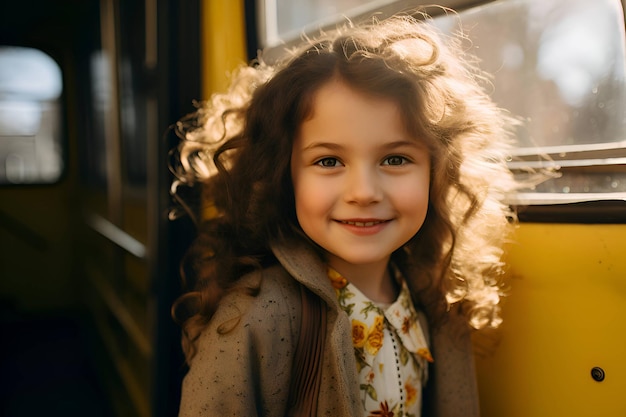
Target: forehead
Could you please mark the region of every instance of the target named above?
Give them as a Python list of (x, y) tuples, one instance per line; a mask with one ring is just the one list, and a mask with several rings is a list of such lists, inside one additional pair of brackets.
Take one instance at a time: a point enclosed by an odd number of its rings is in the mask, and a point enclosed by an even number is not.
[(312, 98), (310, 113), (299, 128), (294, 147), (302, 151), (331, 147), (357, 150), (360, 154), (375, 151), (408, 146), (423, 149), (427, 151), (427, 147), (421, 139), (410, 134), (406, 128), (399, 105), (391, 99), (366, 94), (352, 88), (344, 82), (335, 81), (324, 84)]
[(339, 132), (350, 130), (365, 134), (378, 131), (387, 131), (390, 135), (401, 136), (408, 138), (417, 135), (411, 135), (407, 128), (406, 117), (399, 102), (390, 97), (370, 94), (354, 88), (340, 78), (335, 78), (325, 83), (315, 91), (311, 98), (310, 106), (307, 116), (299, 128), (300, 134), (313, 129)]
[(311, 105), (308, 117), (304, 120), (304, 124), (314, 121), (341, 121), (340, 126), (348, 126), (373, 124), (374, 120), (378, 123), (385, 121), (397, 128), (405, 130), (405, 126), (399, 106), (390, 98), (371, 95), (357, 90), (340, 80), (331, 80), (320, 87), (312, 96)]

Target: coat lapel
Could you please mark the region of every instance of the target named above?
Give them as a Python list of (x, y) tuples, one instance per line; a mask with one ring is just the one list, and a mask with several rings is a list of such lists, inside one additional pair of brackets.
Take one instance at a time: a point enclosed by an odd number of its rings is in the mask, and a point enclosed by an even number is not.
[(316, 253), (305, 243), (291, 241), (283, 244), (272, 244), (272, 251), (278, 260), (292, 277), (318, 295), (328, 305), (326, 345), (322, 370), (322, 385), (318, 405), (318, 415), (346, 416), (356, 416), (362, 413), (359, 395), (359, 385), (351, 337), (351, 327), (347, 316), (344, 311), (340, 309), (335, 292), (327, 275), (327, 267)]

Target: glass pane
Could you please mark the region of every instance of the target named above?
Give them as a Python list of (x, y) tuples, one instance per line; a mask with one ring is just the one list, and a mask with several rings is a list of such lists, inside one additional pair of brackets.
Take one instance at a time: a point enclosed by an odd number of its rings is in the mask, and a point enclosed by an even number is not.
[[(558, 166), (560, 176), (542, 183), (526, 193), (518, 193), (521, 204), (547, 204), (597, 200), (624, 199), (626, 195), (626, 114), (624, 22), (620, 0), (509, 0), (489, 3), (454, 16), (438, 18), (437, 23), (446, 31), (458, 31), (460, 23), (471, 42), (471, 52), (481, 60), (481, 68), (494, 75), (492, 98), (524, 121), (517, 132), (518, 154), (522, 160), (511, 163), (512, 168), (537, 167), (549, 165)], [(550, 155), (551, 161), (537, 161), (538, 155)]]
[(145, 2), (120, 2), (119, 13), (119, 29), (121, 38), (128, 40), (120, 44), (119, 53), (120, 111), (122, 159), (125, 180), (132, 186), (145, 186), (147, 179), (147, 140), (158, 140), (158, 138), (148, 138), (146, 129), (150, 120), (147, 120), (146, 98), (150, 92), (145, 83), (146, 73), (144, 64), (145, 50)]
[(394, 2), (394, 0), (259, 0), (258, 8), (261, 12), (262, 17), (261, 28), (261, 47), (274, 47), (284, 41), (290, 41), (294, 39), (299, 39), (302, 33), (314, 31), (326, 25), (335, 23), (341, 20), (342, 16), (354, 17)]
[(63, 90), (61, 70), (55, 61), (45, 53), (31, 48), (0, 46), (0, 184), (52, 183), (59, 179), (63, 169), (61, 138), (61, 107), (60, 98)]
[(626, 128), (626, 117), (623, 14), (619, 0), (509, 0), (490, 3), (461, 13), (459, 18), (449, 17), (437, 19), (439, 25), (449, 30), (456, 30), (460, 20), (473, 45), (471, 52), (481, 58), (481, 67), (495, 76), (492, 98), (517, 116), (521, 116), (525, 122), (518, 135), (520, 148), (578, 145), (623, 141)]
[(103, 189), (107, 188), (107, 151), (106, 140), (107, 124), (112, 128), (107, 121), (114, 105), (112, 95), (114, 78), (111, 69), (110, 58), (103, 50), (97, 50), (90, 55), (89, 62), (90, 93), (91, 125), (90, 131), (83, 140), (83, 145), (84, 154), (80, 161), (82, 174), (80, 179), (90, 186)]

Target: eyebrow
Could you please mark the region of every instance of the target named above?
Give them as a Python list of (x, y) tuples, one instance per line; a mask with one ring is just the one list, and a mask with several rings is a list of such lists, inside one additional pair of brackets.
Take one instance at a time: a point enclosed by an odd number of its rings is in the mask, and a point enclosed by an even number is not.
[(416, 140), (399, 140), (384, 144), (381, 148), (384, 149), (392, 149), (404, 147), (408, 147), (422, 149), (427, 150), (428, 148), (426, 144), (420, 141)]
[(343, 146), (333, 142), (314, 142), (301, 149), (304, 151), (312, 150), (320, 148), (324, 148), (334, 150), (339, 150), (343, 149)]

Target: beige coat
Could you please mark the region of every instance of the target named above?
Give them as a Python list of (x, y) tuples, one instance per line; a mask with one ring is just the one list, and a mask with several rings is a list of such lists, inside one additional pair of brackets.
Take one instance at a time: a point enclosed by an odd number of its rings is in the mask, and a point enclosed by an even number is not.
[[(198, 351), (183, 382), (179, 417), (251, 416), (281, 417), (285, 415), (289, 393), (292, 360), (299, 334), (300, 312), (299, 281), (323, 299), (328, 306), (326, 345), (322, 371), (322, 383), (318, 406), (318, 416), (347, 417), (361, 416), (358, 381), (351, 339), (351, 327), (347, 316), (339, 306), (333, 289), (327, 277), (325, 266), (310, 249), (298, 244), (272, 248), (280, 263), (257, 274), (247, 276), (242, 279), (241, 286), (256, 287), (260, 282), (260, 293), (255, 297), (243, 291), (235, 291), (226, 296), (199, 341)], [(469, 328), (455, 314), (430, 335), (431, 350), (435, 361), (429, 372), (429, 380), (424, 396), (424, 417), (475, 417), (479, 415), (476, 383)]]

